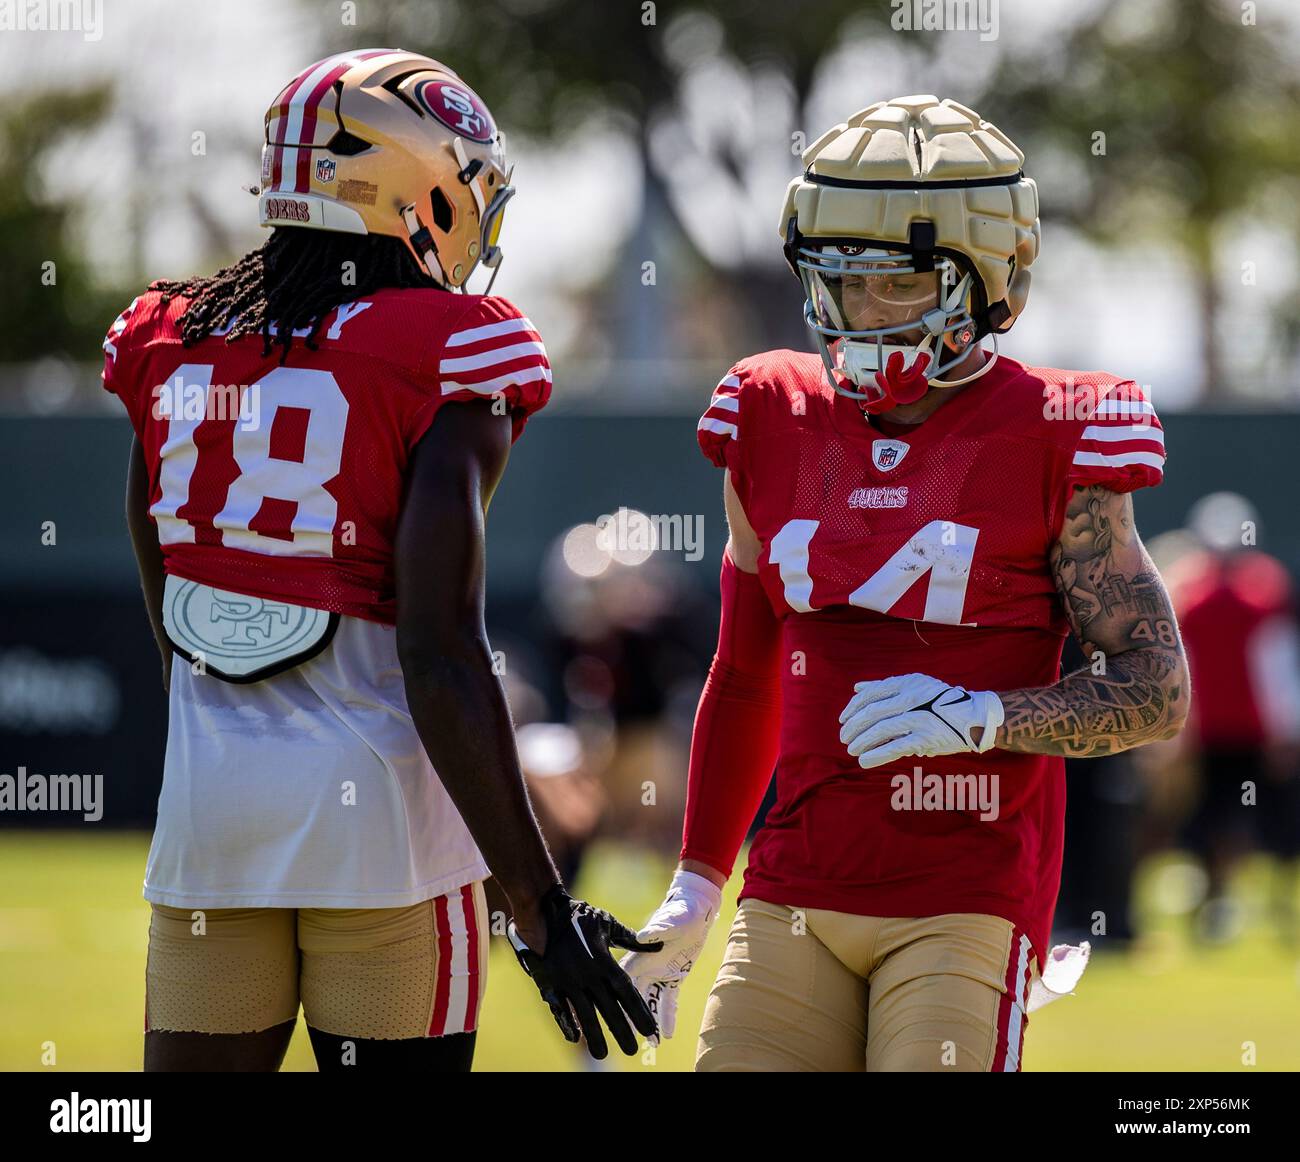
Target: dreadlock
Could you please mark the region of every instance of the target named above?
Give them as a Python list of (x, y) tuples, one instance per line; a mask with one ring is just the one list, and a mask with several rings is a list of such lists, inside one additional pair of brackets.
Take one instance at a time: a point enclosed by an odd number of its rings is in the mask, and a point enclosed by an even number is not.
[(150, 289), (161, 292), (164, 305), (174, 297), (188, 298), (189, 303), (179, 320), (183, 346), (190, 347), (217, 330), (229, 327), (226, 341), (261, 333), (264, 357), (271, 354), (275, 343), (281, 346), (280, 364), (285, 363), (295, 330), (310, 329), (304, 342), (309, 350), (317, 350), (316, 335), (325, 316), (334, 308), (382, 288), (437, 287), (404, 244), (395, 237), (277, 228), (263, 245), (210, 276), (156, 281)]

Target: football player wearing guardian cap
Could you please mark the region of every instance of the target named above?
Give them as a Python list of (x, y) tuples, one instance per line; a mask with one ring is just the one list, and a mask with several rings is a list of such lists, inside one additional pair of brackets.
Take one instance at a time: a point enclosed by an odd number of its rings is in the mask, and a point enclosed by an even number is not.
[[(117, 318), (105, 341), (104, 387), (123, 401), (135, 429), (127, 491), (128, 520), (169, 694), (168, 752), (144, 891), (152, 906), (146, 991), (145, 1070), (276, 1070), (302, 1008), (320, 1070), (468, 1070), (486, 980), (488, 928), (483, 882), (491, 871), (511, 901), (510, 942), (566, 1037), (605, 1057), (605, 1027), (626, 1054), (656, 1028), (646, 1005), (610, 955), (610, 947), (650, 949), (614, 918), (567, 895), (534, 818), (521, 775), (508, 708), (483, 624), (485, 516), (515, 440), (550, 397), (551, 367), (536, 328), (509, 300), (467, 286), (479, 265), (497, 271), (502, 213), (513, 192), (502, 136), (484, 102), (444, 63), (398, 49), (344, 51), (301, 70), (276, 96), (265, 115), (259, 217), (268, 241), (214, 275), (152, 285)], [(200, 410), (167, 403), (197, 397)]]
[[(948, 103), (946, 127), (927, 141), (917, 132), (829, 133), (808, 149), (814, 163), (789, 188), (782, 217), (786, 258), (805, 286), (805, 316), (835, 390), (859, 401), (870, 415), (920, 400), (932, 387), (961, 387), (993, 370), (999, 333), (1008, 331), (1025, 306), (1040, 238), (1036, 184), (1022, 173), (1023, 154), (993, 125), (982, 121), (973, 129), (960, 106)], [(988, 358), (977, 343), (989, 335), (995, 353)]]
[[(682, 858), (666, 898), (640, 935), (665, 942), (661, 952), (632, 954), (623, 962), (671, 1036), (679, 986), (701, 954), (735, 859), (775, 770), (776, 797), (753, 844), (735, 923), (706, 1010), (697, 1053), (698, 1070), (1019, 1070), (1028, 1011), (1072, 987), (1087, 960), (1087, 946), (1048, 948), (1062, 857), (1065, 756), (1103, 755), (1174, 735), (1189, 711), (1188, 673), (1170, 599), (1135, 530), (1131, 493), (1162, 479), (1164, 438), (1150, 401), (1135, 383), (1104, 373), (1030, 367), (997, 352), (998, 341), (1024, 309), (1039, 242), (1037, 191), (1009, 137), (965, 106), (924, 94), (873, 104), (827, 132), (806, 151), (779, 220), (786, 256), (805, 288), (805, 316), (818, 353), (774, 350), (739, 360), (720, 381), (698, 426), (701, 451), (722, 469), (730, 535), (722, 564), (720, 637), (693, 731)], [(1093, 665), (1060, 677), (1061, 643), (1072, 629)]]

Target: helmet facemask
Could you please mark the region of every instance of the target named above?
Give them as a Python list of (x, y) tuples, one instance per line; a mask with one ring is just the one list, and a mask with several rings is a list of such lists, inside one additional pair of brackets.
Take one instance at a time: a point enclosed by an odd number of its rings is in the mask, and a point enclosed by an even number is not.
[(499, 187), (483, 212), (481, 236), (481, 263), (492, 270), (494, 279), (502, 258), (502, 252), (498, 242), (504, 217), (505, 206), (516, 191), (510, 180), (511, 175), (507, 174), (505, 184)]
[[(485, 185), (482, 174), (485, 164), (481, 159), (469, 159), (460, 138), (453, 139), (452, 150), (459, 168), (455, 178), (470, 192), (478, 224), (478, 241), (469, 243), (464, 260), (450, 269), (444, 267), (433, 232), (429, 230), (413, 203), (401, 208), (401, 216), (406, 227), (411, 248), (434, 280), (446, 288), (463, 290), (471, 274), (481, 264), (492, 271), (484, 293), (489, 295), (503, 256), (499, 241), (506, 206), (516, 191), (511, 181), (513, 169), (502, 171), (503, 144), (499, 133), (492, 162), (487, 165), (492, 180)], [(438, 207), (433, 208), (433, 222), (441, 229), (446, 230), (454, 220), (455, 211), (445, 196), (442, 200), (443, 212), (452, 216), (445, 224), (439, 223)], [(485, 190), (491, 190), (491, 199), (485, 198)]]
[[(979, 333), (976, 322), (978, 283), (954, 256), (882, 247), (856, 239), (822, 240), (801, 239), (793, 255), (805, 292), (805, 321), (814, 334), (834, 390), (861, 403), (868, 412), (880, 412), (920, 398), (932, 386), (952, 386), (969, 381), (942, 378), (966, 358)], [(943, 341), (951, 335), (951, 347)]]
[[(920, 398), (932, 387), (958, 387), (990, 372), (997, 363), (997, 335), (1008, 331), (1025, 306), (1040, 238), (1036, 184), (1023, 173), (1024, 153), (998, 128), (958, 102), (919, 93), (869, 105), (826, 132), (802, 154), (803, 173), (790, 181), (779, 221), (785, 256), (805, 289), (805, 318), (816, 339), (832, 387), (874, 413)], [(853, 290), (865, 281), (925, 274), (935, 281), (927, 299), (908, 311), (905, 295), (879, 294), (891, 300), (889, 312), (872, 311)], [(986, 335), (993, 336), (992, 349), (985, 358), (978, 346)]]

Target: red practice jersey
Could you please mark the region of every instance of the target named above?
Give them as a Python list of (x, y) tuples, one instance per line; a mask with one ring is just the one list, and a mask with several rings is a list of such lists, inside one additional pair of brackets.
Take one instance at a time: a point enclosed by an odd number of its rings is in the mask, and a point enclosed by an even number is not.
[[(1150, 403), (1136, 385), (1108, 375), (1028, 367), (1006, 357), (917, 426), (870, 422), (855, 402), (832, 391), (818, 356), (781, 349), (743, 360), (721, 381), (699, 426), (700, 447), (716, 465), (727, 468), (760, 543), (759, 580), (783, 626), (782, 725), (774, 804), (751, 850), (742, 897), (864, 915), (917, 916), (972, 911), (1003, 916), (1029, 935), (1042, 965), (1060, 878), (1065, 795), (1063, 759), (998, 751), (902, 761), (864, 772), (839, 741), (839, 715), (858, 682), (917, 671), (973, 689), (1005, 690), (1057, 681), (1067, 621), (1049, 570), (1049, 550), (1059, 535), (1072, 485), (1098, 484), (1123, 492), (1160, 482), (1164, 438)], [(997, 818), (981, 819), (979, 810), (892, 810), (892, 776), (920, 767), (924, 775), (984, 775), (997, 792)]]
[(1245, 550), (1227, 554), (1198, 551), (1180, 560), (1170, 572), (1169, 580), (1196, 694), (1191, 724), (1203, 747), (1214, 749), (1256, 749), (1285, 738), (1268, 706), (1268, 685), (1289, 689), (1295, 684), (1285, 672), (1265, 673), (1256, 660), (1261, 637), (1284, 627), (1292, 632), (1294, 619), (1290, 579), (1282, 563), (1260, 550)]
[(409, 457), (443, 405), (488, 400), (511, 414), (515, 439), (550, 395), (551, 375), (542, 341), (528, 319), (503, 298), (454, 294), (435, 289), (385, 289), (334, 309), (323, 318), (314, 352), (295, 340), (282, 367), (279, 347), (265, 357), (260, 335), (227, 342), (219, 333), (185, 349), (177, 323), (188, 302), (179, 297), (164, 305), (156, 291), (139, 296), (115, 322), (105, 342), (104, 387), (122, 399), (141, 444), (150, 479), (150, 513), (156, 523), (167, 573), (228, 590), (390, 624), (395, 620), (393, 545)]

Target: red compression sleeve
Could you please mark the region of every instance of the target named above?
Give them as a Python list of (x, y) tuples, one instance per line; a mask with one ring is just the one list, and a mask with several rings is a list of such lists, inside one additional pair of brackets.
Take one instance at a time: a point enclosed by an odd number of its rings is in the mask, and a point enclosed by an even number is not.
[(697, 710), (691, 746), (681, 859), (696, 859), (729, 876), (737, 854), (769, 784), (779, 751), (781, 626), (756, 575), (741, 571), (724, 551), (720, 581), (722, 599), (718, 645)]

